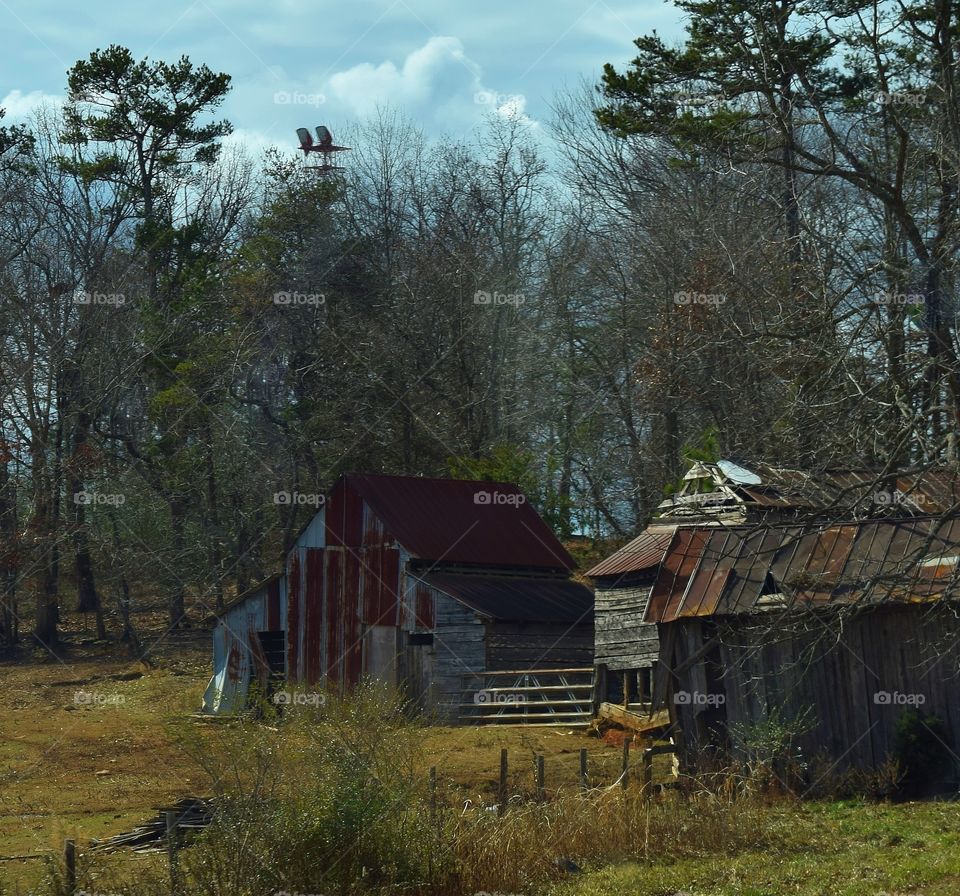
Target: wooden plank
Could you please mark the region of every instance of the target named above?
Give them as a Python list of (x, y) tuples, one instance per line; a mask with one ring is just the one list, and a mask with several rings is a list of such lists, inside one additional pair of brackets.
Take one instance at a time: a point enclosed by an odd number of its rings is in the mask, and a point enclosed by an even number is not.
[(597, 716), (616, 723), (636, 732), (646, 732), (670, 726), (670, 721), (669, 713), (665, 708), (650, 715), (641, 715), (614, 704), (602, 702)]

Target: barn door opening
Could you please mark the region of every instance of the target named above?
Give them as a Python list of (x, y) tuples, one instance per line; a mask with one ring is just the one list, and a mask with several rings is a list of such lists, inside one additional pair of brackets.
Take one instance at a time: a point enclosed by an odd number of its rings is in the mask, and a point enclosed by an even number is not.
[(266, 696), (268, 700), (272, 699), (275, 692), (284, 688), (286, 680), (286, 631), (258, 631), (257, 635), (262, 655), (266, 662), (267, 669)]

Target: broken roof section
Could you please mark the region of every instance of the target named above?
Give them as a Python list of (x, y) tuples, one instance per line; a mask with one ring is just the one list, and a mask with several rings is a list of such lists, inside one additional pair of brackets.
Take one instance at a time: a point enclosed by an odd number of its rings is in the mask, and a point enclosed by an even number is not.
[(881, 471), (830, 469), (815, 473), (778, 467), (763, 463), (737, 463), (727, 460), (713, 462), (697, 462), (685, 476), (682, 487), (658, 506), (659, 521), (680, 523), (712, 519), (726, 523), (745, 522), (750, 512), (785, 511), (813, 513), (823, 516), (842, 514), (861, 518), (939, 513), (960, 509), (960, 472), (939, 468), (884, 475)]
[(960, 520), (935, 517), (874, 520), (841, 524), (677, 528), (656, 579), (647, 611), (646, 622), (670, 622), (681, 618), (754, 613), (768, 609), (819, 606), (868, 606), (891, 602), (918, 602), (957, 596), (960, 558)]

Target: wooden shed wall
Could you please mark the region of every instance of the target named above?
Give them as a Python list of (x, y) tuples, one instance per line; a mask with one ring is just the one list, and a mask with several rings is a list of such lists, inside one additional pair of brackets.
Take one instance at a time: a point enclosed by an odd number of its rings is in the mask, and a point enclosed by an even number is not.
[[(763, 721), (774, 708), (788, 721), (809, 712), (810, 728), (795, 739), (806, 758), (826, 753), (842, 767), (872, 768), (883, 762), (893, 750), (896, 722), (911, 705), (881, 695), (922, 695), (921, 712), (939, 716), (949, 728), (952, 750), (960, 747), (960, 622), (944, 608), (914, 606), (878, 608), (844, 620), (842, 628), (812, 619), (806, 632), (784, 636), (772, 643), (768, 627), (745, 620), (723, 628), (722, 643), (673, 677), (667, 702), (682, 733), (684, 749), (693, 754), (702, 743), (717, 739), (717, 729), (729, 734), (738, 725), (750, 726)], [(661, 626), (662, 660), (674, 670), (696, 655), (718, 630), (710, 620), (688, 619)], [(720, 707), (674, 702), (677, 691), (689, 693), (723, 693), (726, 702)]]
[(440, 718), (452, 723), (458, 721), (459, 707), (463, 693), (465, 673), (486, 671), (486, 655), (485, 642), (486, 628), (474, 612), (442, 592), (434, 591), (436, 616), (434, 633), (432, 686), (431, 703)]
[(659, 645), (656, 625), (642, 622), (652, 588), (652, 583), (626, 585), (610, 588), (598, 584), (595, 593), (595, 634), (594, 661), (612, 670), (632, 670), (651, 667), (658, 657)]

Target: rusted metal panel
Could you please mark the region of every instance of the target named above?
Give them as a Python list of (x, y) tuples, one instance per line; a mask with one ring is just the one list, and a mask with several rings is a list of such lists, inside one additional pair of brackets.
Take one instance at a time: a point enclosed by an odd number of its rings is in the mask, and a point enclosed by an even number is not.
[(364, 547), (378, 547), (394, 540), (386, 531), (383, 521), (369, 505), (364, 501), (362, 512), (362, 536), (360, 544)]
[(652, 591), (646, 618), (646, 622), (665, 622), (675, 617), (690, 578), (694, 571), (706, 544), (715, 529), (681, 529), (677, 530), (663, 561)]
[(326, 552), (325, 559), (325, 655), (324, 662), (327, 685), (337, 685), (341, 679), (340, 669), (342, 664), (342, 606), (343, 550), (330, 549)]
[(369, 625), (397, 625), (399, 621), (398, 599), (399, 579), (399, 553), (396, 549), (383, 546), (362, 549), (359, 553), (360, 562), (362, 622)]
[(599, 578), (621, 575), (625, 573), (636, 572), (656, 566), (662, 561), (664, 554), (672, 539), (675, 527), (650, 527), (633, 540), (590, 569), (586, 575), (592, 578)]
[(359, 681), (362, 671), (362, 653), (360, 611), (360, 585), (361, 567), (360, 558), (356, 552), (348, 550), (344, 552), (343, 596), (341, 603), (341, 617), (343, 653), (343, 666), (342, 683), (348, 688), (355, 686)]
[(306, 549), (305, 554), (305, 567), (303, 656), (304, 681), (312, 685), (321, 681), (322, 669), (322, 653), (323, 599), (324, 549)]
[(432, 590), (423, 583), (418, 583), (416, 588), (415, 597), (415, 627), (418, 629), (430, 630), (434, 628), (435, 613), (434, 598)]
[(340, 479), (331, 491), (325, 504), (326, 544), (333, 547), (351, 546), (356, 547), (360, 545), (363, 532), (364, 518), (363, 497), (350, 484), (353, 477), (345, 476)]
[(960, 592), (960, 520), (910, 518), (873, 520), (830, 526), (739, 527), (723, 530), (716, 527), (679, 530), (655, 580), (647, 621), (669, 622), (679, 618), (748, 613), (761, 610), (772, 601), (775, 606), (871, 605), (893, 601), (921, 601), (943, 594)]

